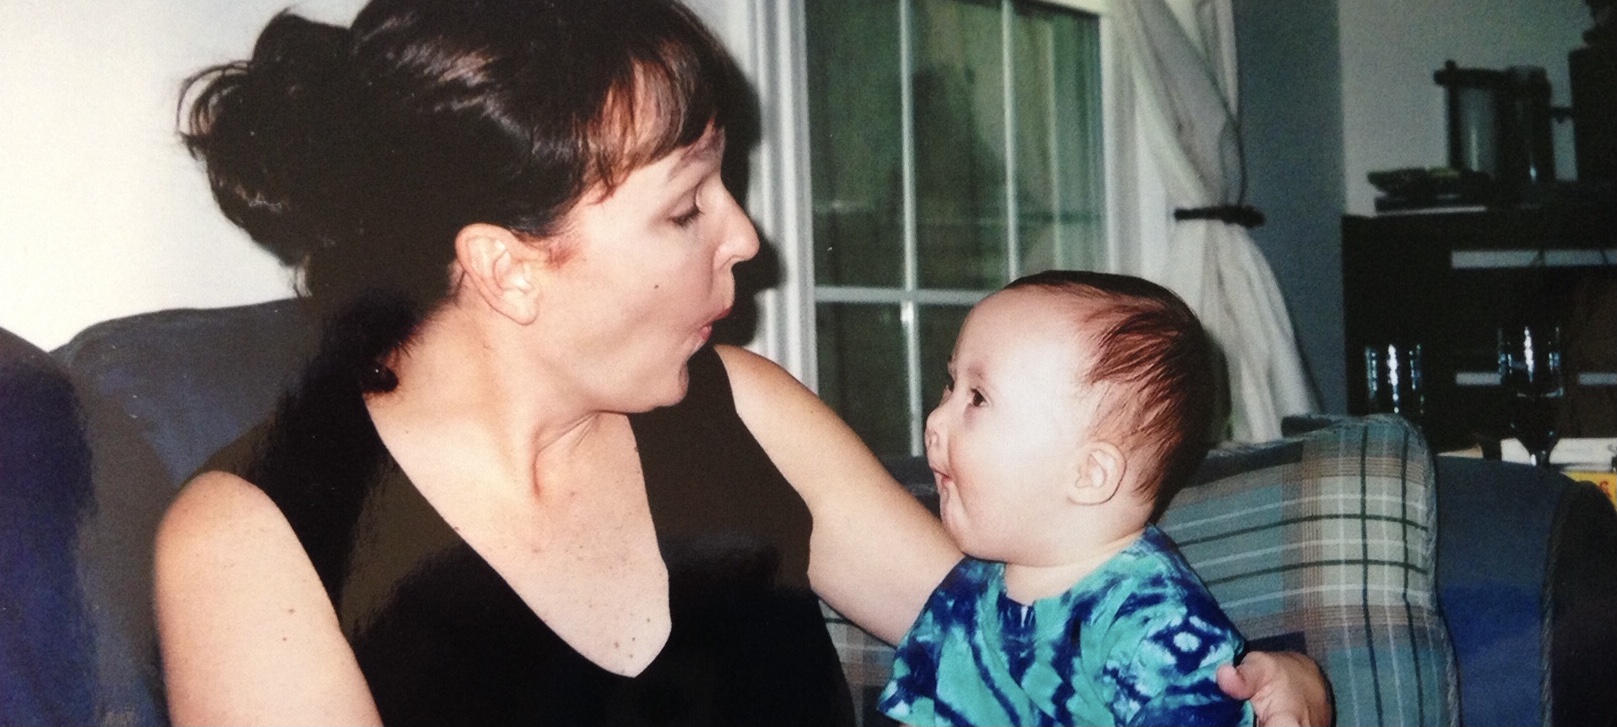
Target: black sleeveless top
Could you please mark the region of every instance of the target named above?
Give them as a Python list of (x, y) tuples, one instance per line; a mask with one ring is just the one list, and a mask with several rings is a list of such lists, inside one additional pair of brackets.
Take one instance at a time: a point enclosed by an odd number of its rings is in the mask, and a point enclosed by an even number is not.
[(737, 416), (723, 364), (710, 347), (691, 359), (689, 395), (675, 406), (631, 417), (660, 550), (668, 568), (672, 629), (664, 649), (641, 674), (630, 678), (602, 670), (556, 636), (485, 561), (440, 518), (389, 455), (373, 427), (356, 384), (312, 371), (299, 390), (285, 401), (274, 419), (217, 455), (207, 467), (235, 473), (265, 491), (289, 520), (325, 587), (386, 724), (690, 725), (773, 724), (831, 725), (852, 723), (851, 701), (807, 576), (810, 513)]

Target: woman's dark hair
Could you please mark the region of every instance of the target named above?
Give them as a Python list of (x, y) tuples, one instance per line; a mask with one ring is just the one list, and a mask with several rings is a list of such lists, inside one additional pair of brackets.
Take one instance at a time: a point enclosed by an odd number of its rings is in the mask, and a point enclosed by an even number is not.
[(1089, 304), (1081, 308), (1082, 323), (1074, 329), (1088, 331), (1095, 349), (1094, 360), (1080, 380), (1086, 385), (1109, 384), (1123, 389), (1109, 395), (1099, 410), (1097, 436), (1122, 438), (1154, 456), (1143, 464), (1148, 472), (1141, 489), (1154, 500), (1158, 513), (1192, 476), (1208, 450), (1216, 398), (1214, 345), (1190, 307), (1166, 287), (1137, 277), (1096, 272), (1056, 270), (1024, 276), (1007, 285), (1007, 289), (1036, 287)]
[(700, 139), (710, 125), (722, 130), (731, 119), (738, 75), (721, 45), (678, 0), (372, 0), (347, 29), (319, 23), (283, 11), (260, 34), (250, 59), (209, 68), (189, 79), (182, 97), (182, 136), (192, 155), (204, 161), (214, 194), (225, 215), (281, 260), (302, 270), (301, 292), (320, 314), (330, 315), (362, 301), (394, 300), (415, 321), (363, 353), (374, 361), (405, 343), (422, 317), (448, 295), (454, 236), (469, 223), (494, 223), (533, 240), (556, 232), (563, 215), (594, 185), (614, 186), (630, 171)]

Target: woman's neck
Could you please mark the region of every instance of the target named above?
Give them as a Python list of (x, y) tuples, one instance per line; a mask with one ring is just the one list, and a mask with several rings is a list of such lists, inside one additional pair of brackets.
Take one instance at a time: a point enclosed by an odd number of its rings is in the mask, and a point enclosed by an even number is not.
[(367, 405), (381, 432), (405, 435), (434, 430), (442, 439), (482, 454), (509, 477), (531, 478), (544, 459), (565, 458), (584, 441), (607, 413), (592, 408), (531, 350), (519, 347), (526, 337), (492, 329), (512, 324), (449, 304), (427, 318), (409, 344), (395, 353), (388, 362), (399, 381), (394, 391), (367, 396)]

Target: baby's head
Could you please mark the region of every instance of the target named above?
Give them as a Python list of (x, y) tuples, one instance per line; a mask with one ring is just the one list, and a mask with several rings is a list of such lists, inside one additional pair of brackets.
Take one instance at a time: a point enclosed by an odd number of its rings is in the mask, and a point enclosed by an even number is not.
[(1072, 533), (1071, 518), (1057, 516), (1064, 511), (1089, 521), (1082, 526), (1097, 537), (1136, 530), (1189, 478), (1205, 453), (1215, 396), (1211, 343), (1193, 312), (1176, 295), (1159, 285), (1134, 277), (1091, 272), (1051, 271), (1021, 278), (979, 303), (965, 320), (949, 365), (950, 385), (927, 421), (926, 450), (939, 487), (944, 524), (965, 552), (983, 559), (1036, 563)]

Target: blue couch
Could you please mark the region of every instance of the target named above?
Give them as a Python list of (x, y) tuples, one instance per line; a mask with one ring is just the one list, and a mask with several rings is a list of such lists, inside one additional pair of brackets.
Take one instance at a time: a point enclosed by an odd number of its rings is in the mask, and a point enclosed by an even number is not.
[(1538, 724), (1571, 725), (1611, 725), (1617, 722), (1617, 572), (1617, 522), (1611, 502), (1596, 487), (1527, 466), (1456, 457), (1437, 457), (1439, 598), (1458, 662), (1464, 723), (1475, 725)]
[[(1163, 521), (1257, 647), (1306, 650), (1332, 678), (1341, 724), (1613, 724), (1617, 709), (1617, 587), (1617, 515), (1598, 490), (1509, 463), (1430, 456), (1418, 434), (1394, 418), (1337, 421), (1277, 442), (1215, 451)], [(6, 587), (0, 615), (0, 724), (161, 724), (165, 722), (150, 612), (150, 540), (159, 516), (181, 482), (214, 450), (266, 415), (311, 348), (314, 329), (292, 301), (212, 310), (173, 310), (105, 322), (87, 329), (48, 357), (9, 337), (0, 354), (0, 568)], [(852, 685), (867, 703), (885, 677), (887, 647), (827, 612)], [(913, 458), (889, 466), (923, 502), (934, 497), (924, 468)]]
[(0, 687), (0, 724), (87, 724), (91, 717), (91, 641), (76, 575), (77, 525), (90, 502), (90, 458), (75, 395), (64, 371), (45, 354), (14, 335), (0, 331), (0, 584)]

